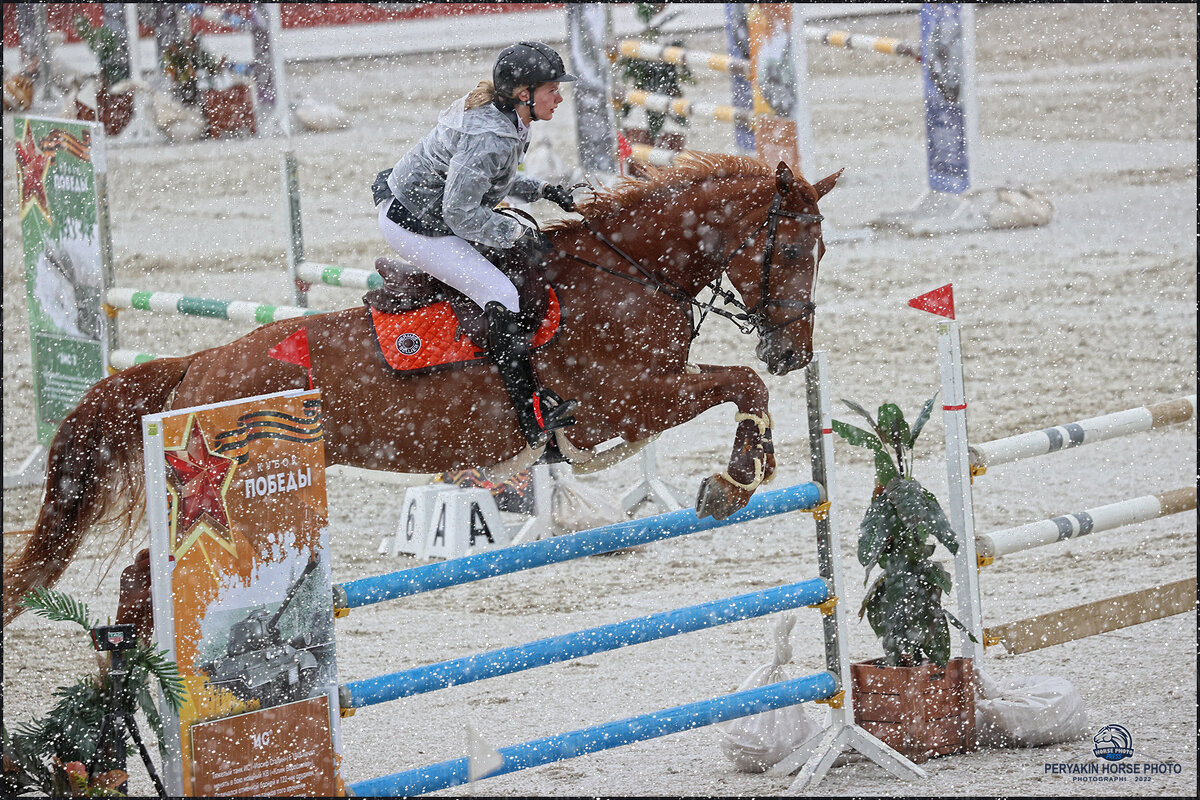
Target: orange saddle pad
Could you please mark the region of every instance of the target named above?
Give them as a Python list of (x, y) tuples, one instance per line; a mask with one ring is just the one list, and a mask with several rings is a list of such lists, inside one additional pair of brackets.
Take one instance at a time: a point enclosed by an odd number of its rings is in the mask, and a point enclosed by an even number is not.
[[(458, 321), (448, 302), (442, 301), (416, 310), (395, 314), (382, 313), (372, 307), (371, 313), (380, 349), (387, 364), (400, 372), (428, 371), (470, 363), (486, 358), (485, 350), (465, 335), (455, 338)], [(555, 291), (551, 287), (547, 313), (533, 339), (534, 349), (552, 341), (558, 330), (560, 322), (560, 308)]]

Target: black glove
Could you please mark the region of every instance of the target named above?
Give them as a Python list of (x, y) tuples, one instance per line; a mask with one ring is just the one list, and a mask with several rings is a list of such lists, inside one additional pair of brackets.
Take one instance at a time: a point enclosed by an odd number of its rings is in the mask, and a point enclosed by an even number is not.
[(543, 198), (555, 203), (567, 212), (574, 212), (576, 208), (570, 189), (560, 185), (551, 185), (547, 184), (542, 191)]
[(528, 257), (526, 261), (540, 261), (546, 255), (554, 249), (553, 244), (542, 232), (533, 228), (529, 228), (514, 242), (513, 249), (519, 253)]

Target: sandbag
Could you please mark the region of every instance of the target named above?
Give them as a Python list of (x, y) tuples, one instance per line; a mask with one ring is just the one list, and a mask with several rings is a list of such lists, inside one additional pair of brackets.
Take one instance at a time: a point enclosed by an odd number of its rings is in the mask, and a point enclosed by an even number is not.
[(335, 103), (317, 100), (310, 97), (302, 97), (294, 106), (294, 115), (304, 128), (310, 131), (331, 131), (350, 127), (350, 118), (347, 112)]
[(1086, 709), (1079, 691), (1066, 679), (1043, 675), (1020, 677), (997, 683), (977, 667), (977, 701), (976, 719), (981, 745), (993, 747), (1035, 747), (1078, 740), (1090, 734)]
[[(763, 772), (789, 756), (822, 733), (822, 727), (810, 718), (804, 705), (793, 705), (717, 724), (721, 750), (739, 772)], [(738, 687), (738, 691), (757, 688), (796, 677), (784, 666), (792, 660), (790, 633), (796, 621), (796, 614), (781, 614), (774, 627), (775, 653), (773, 661), (758, 668)]]
[(607, 495), (584, 486), (576, 479), (570, 466), (566, 464), (555, 464), (550, 467), (553, 483), (551, 502), (551, 522), (553, 535), (561, 535), (603, 526), (626, 519), (627, 514)]

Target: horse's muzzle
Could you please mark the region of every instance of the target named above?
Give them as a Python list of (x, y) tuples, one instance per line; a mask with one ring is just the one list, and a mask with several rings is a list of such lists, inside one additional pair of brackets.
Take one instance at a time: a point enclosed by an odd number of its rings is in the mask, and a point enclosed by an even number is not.
[(766, 364), (768, 372), (773, 375), (783, 375), (797, 369), (805, 367), (810, 363), (812, 356), (811, 348), (797, 349), (782, 344), (776, 339), (772, 337), (761, 338), (756, 348), (756, 355)]

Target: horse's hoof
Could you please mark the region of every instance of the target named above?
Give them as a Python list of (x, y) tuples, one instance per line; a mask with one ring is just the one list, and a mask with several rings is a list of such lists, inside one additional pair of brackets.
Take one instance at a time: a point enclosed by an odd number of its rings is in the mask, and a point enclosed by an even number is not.
[(711, 516), (718, 520), (724, 520), (746, 505), (753, 492), (734, 487), (717, 474), (703, 480), (698, 493), (696, 504), (697, 518)]

